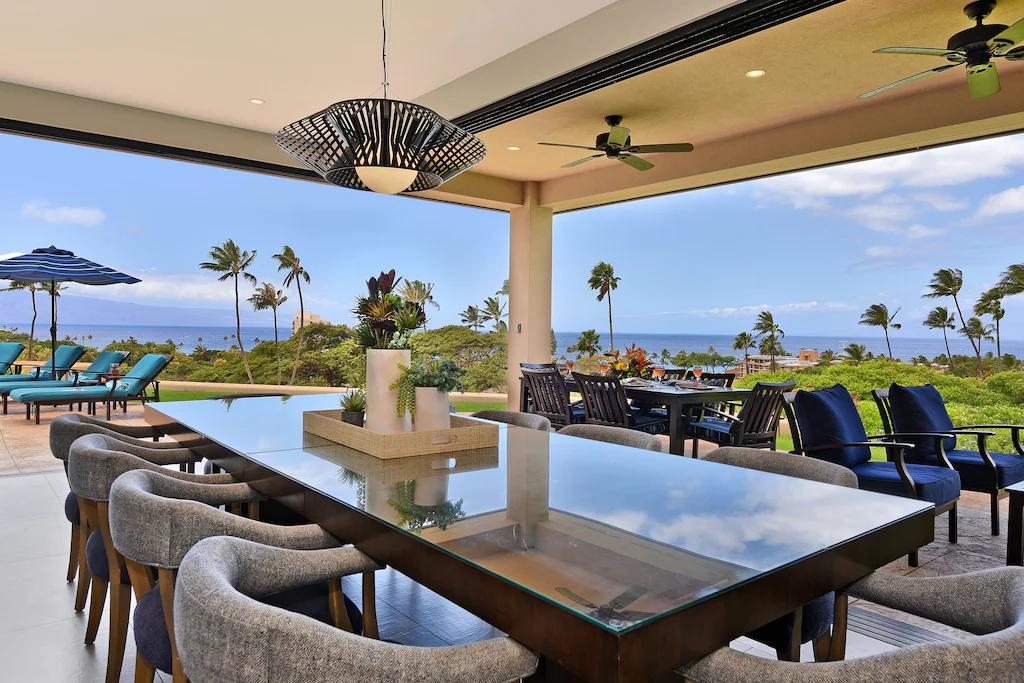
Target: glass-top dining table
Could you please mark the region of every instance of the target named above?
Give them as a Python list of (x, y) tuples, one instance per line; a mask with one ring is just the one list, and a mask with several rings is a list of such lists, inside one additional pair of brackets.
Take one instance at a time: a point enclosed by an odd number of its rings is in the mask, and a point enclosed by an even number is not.
[(500, 424), (498, 448), (384, 461), (302, 431), (302, 412), (336, 408), (338, 395), (320, 395), (146, 404), (146, 419), (291, 510), (454, 602), (542, 654), (549, 680), (650, 681), (824, 595), (933, 540), (932, 505), (923, 502)]

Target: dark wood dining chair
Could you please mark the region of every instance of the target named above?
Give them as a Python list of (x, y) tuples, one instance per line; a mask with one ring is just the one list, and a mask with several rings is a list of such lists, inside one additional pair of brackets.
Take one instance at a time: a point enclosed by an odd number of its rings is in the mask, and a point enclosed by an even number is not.
[(584, 410), (584, 423), (641, 430), (651, 434), (666, 433), (669, 422), (663, 417), (639, 414), (630, 407), (624, 390), (617, 377), (612, 376), (572, 373), (582, 398)]
[(665, 370), (664, 380), (682, 380), (686, 378), (688, 374), (693, 371), (683, 368), (670, 368)]
[(783, 394), (792, 390), (796, 382), (780, 383), (764, 383), (758, 382), (736, 415), (712, 407), (702, 407), (697, 418), (686, 425), (686, 435), (693, 440), (692, 455), (697, 458), (700, 440), (712, 442), (720, 446), (740, 446), (750, 448), (764, 448), (774, 450), (776, 446), (778, 427), (784, 403)]
[(525, 363), (520, 363), (521, 370), (540, 370), (557, 369), (557, 364), (552, 362), (550, 363), (527, 363), (523, 362)]
[(585, 420), (585, 413), (582, 405), (573, 405), (563, 377), (557, 369), (525, 369), (521, 372), (526, 379), (533, 413), (547, 418), (556, 429), (572, 424), (581, 423)]

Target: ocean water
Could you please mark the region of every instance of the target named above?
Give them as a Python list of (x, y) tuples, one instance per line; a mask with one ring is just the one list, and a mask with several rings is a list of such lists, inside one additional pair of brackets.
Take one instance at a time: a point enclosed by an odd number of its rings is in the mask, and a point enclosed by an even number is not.
[[(201, 337), (204, 347), (220, 350), (228, 348), (235, 343), (232, 337), (237, 333), (234, 327), (137, 326), (118, 325), (92, 325), (58, 324), (58, 342), (69, 336), (79, 343), (101, 349), (110, 343), (134, 337), (138, 341), (164, 342), (170, 339), (180, 346), (183, 352), (188, 353), (194, 349)], [(274, 340), (274, 327), (242, 327), (241, 329), (243, 343), (247, 349), (255, 345), (256, 340)], [(48, 339), (49, 334), (48, 321), (44, 323), (36, 322), (36, 338)], [(6, 323), (6, 329), (17, 328), (19, 332), (26, 333), (30, 330), (30, 323)], [(279, 338), (283, 340), (291, 336), (290, 328), (279, 328)]]
[[(711, 345), (722, 355), (743, 355), (731, 349), (734, 335), (668, 334), (641, 334), (615, 331), (616, 346), (621, 349), (634, 343), (639, 347), (658, 354), (666, 348), (673, 356), (681, 350), (692, 352), (706, 352)], [(803, 348), (816, 349), (820, 352), (829, 349), (839, 352), (849, 343), (864, 344), (869, 352), (888, 355), (884, 337), (880, 335), (872, 337), (802, 336), (785, 336), (782, 342), (786, 350), (795, 356)], [(947, 352), (941, 335), (937, 335), (933, 338), (905, 338), (897, 332), (891, 335), (892, 352), (895, 357), (908, 361), (912, 358), (923, 355), (930, 359)], [(576, 342), (579, 332), (555, 332), (558, 348), (557, 356), (572, 356), (565, 349)], [(953, 354), (974, 355), (970, 344), (966, 339), (950, 337), (949, 344)], [(1002, 339), (1002, 353), (1011, 353), (1018, 357), (1024, 357), (1024, 341)], [(982, 351), (995, 353), (995, 344), (984, 341)], [(600, 331), (602, 346), (608, 346), (608, 333)]]

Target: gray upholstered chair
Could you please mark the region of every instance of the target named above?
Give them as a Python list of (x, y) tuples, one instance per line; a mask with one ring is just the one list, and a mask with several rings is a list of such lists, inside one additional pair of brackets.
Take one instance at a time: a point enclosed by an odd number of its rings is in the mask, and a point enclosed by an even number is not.
[(111, 605), (109, 622), (110, 640), (108, 648), (107, 683), (116, 682), (120, 674), (127, 634), (131, 585), (127, 566), (113, 545), (110, 531), (108, 503), (112, 485), (119, 475), (130, 470), (143, 469), (164, 472), (169, 476), (191, 481), (216, 484), (222, 498), (221, 503), (253, 503), (263, 497), (246, 485), (238, 483), (228, 475), (199, 475), (164, 469), (162, 465), (180, 463), (188, 449), (153, 449), (104, 434), (96, 433), (78, 437), (71, 446), (68, 461), (69, 484), (80, 508), (86, 532), (80, 555), (83, 579), (88, 573), (91, 585), (91, 597), (85, 642), (90, 645), (96, 638), (108, 589)]
[[(778, 619), (746, 635), (752, 639), (774, 648), (780, 660), (799, 662), (800, 648), (803, 643), (813, 642), (815, 661), (840, 660), (845, 656), (845, 647), (848, 598), (844, 593), (830, 593), (814, 600), (792, 614)], [(857, 489), (858, 483), (856, 475), (847, 468), (828, 462), (782, 452), (740, 447), (721, 447), (707, 454), (703, 459), (707, 461)]]
[[(156, 448), (177, 449), (182, 458), (181, 463), (191, 467), (201, 458), (197, 454), (184, 450), (175, 442), (155, 442), (162, 434), (153, 427), (126, 425), (101, 420), (86, 415), (69, 414), (56, 417), (51, 421), (49, 436), (50, 450), (54, 457), (62, 461), (66, 472), (70, 445), (80, 436), (91, 433), (101, 433), (126, 442)], [(79, 568), (79, 556), (84, 550), (83, 540), (88, 534), (81, 526), (81, 514), (74, 493), (70, 491), (65, 501), (65, 514), (72, 527), (67, 581), (73, 581)], [(84, 609), (91, 577), (85, 575), (80, 579), (76, 601), (76, 611)], [(145, 441), (152, 438), (152, 442)]]
[(929, 619), (975, 634), (967, 639), (917, 645), (848, 661), (805, 664), (774, 661), (724, 648), (682, 668), (679, 672), (697, 683), (901, 683), (908, 681), (927, 681), (931, 683), (977, 682), (1008, 683), (1021, 680), (1021, 671), (1024, 666), (1024, 567), (1006, 567), (944, 577), (912, 578), (888, 572), (876, 572), (850, 587), (849, 594), (884, 606)]
[(616, 427), (580, 424), (563, 427), (558, 433), (562, 435), (571, 436), (605, 442), (653, 451), (663, 452), (663, 444), (657, 436), (640, 431)]
[(175, 629), (184, 671), (194, 683), (218, 683), (229, 680), (238, 683), (375, 683), (381, 681), (415, 681), (419, 683), (505, 683), (533, 675), (539, 662), (536, 654), (507, 637), (465, 645), (433, 648), (413, 647), (353, 636), (306, 617), (257, 602), (250, 598), (330, 577), (367, 571), (374, 563), (364, 555), (351, 548), (316, 551), (283, 550), (232, 538), (209, 538), (198, 543), (185, 558), (180, 566), (174, 606)]
[(483, 410), (472, 413), (472, 417), (493, 421), (500, 422), (511, 425), (549, 432), (551, 431), (551, 424), (548, 418), (532, 414), (506, 410)]
[[(340, 547), (341, 542), (317, 525), (282, 526), (245, 518), (212, 507), (229, 502), (235, 487), (249, 487), (243, 484), (229, 486), (208, 484), (149, 470), (134, 470), (119, 476), (110, 489), (110, 532), (115, 549), (125, 560), (138, 601), (133, 620), (136, 646), (136, 683), (153, 681), (154, 669), (172, 673), (176, 682), (184, 679), (177, 653), (173, 611), (177, 570), (187, 552), (202, 539), (214, 536), (231, 536), (277, 547), (298, 550), (309, 550)], [(365, 558), (362, 579), (365, 617), (343, 594), (339, 574), (303, 584), (303, 589), (273, 595), (272, 604), (325, 621), (336, 627), (377, 637), (373, 572), (384, 566)], [(157, 572), (158, 582), (154, 582), (153, 569)]]

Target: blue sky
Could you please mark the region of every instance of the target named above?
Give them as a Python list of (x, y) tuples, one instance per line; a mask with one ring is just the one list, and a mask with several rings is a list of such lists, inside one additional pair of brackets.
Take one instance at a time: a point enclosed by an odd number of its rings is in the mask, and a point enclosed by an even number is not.
[[(606, 329), (606, 309), (585, 286), (590, 269), (599, 259), (612, 262), (623, 282), (614, 294), (616, 326), (624, 333), (734, 333), (749, 328), (758, 311), (768, 306), (789, 335), (872, 335), (856, 324), (861, 311), (874, 302), (900, 307), (905, 336), (932, 336), (919, 322), (936, 302), (919, 298), (933, 271), (946, 266), (964, 270), (966, 302), (994, 283), (1006, 265), (1024, 260), (1024, 136), (1013, 136), (555, 216), (553, 324), (556, 330)], [(307, 308), (335, 322), (349, 322), (351, 301), (367, 277), (383, 268), (396, 268), (400, 275), (432, 282), (440, 310), (431, 312), (433, 325), (458, 322), (458, 312), (496, 292), (508, 270), (508, 217), (501, 213), (369, 193), (0, 134), (0, 255), (53, 244), (141, 277), (143, 285), (80, 289), (77, 294), (112, 301), (192, 309), (231, 308), (231, 288), (197, 266), (212, 245), (229, 238), (259, 253), (254, 273), (261, 281), (280, 281), (270, 256), (288, 243), (300, 256), (314, 279), (306, 293)], [(1003, 337), (1024, 339), (1024, 296), (1008, 300)], [(28, 305), (3, 295), (0, 322), (25, 322)], [(269, 324), (269, 317), (247, 312), (247, 324)], [(290, 318), (299, 303), (293, 292), (282, 317)]]

